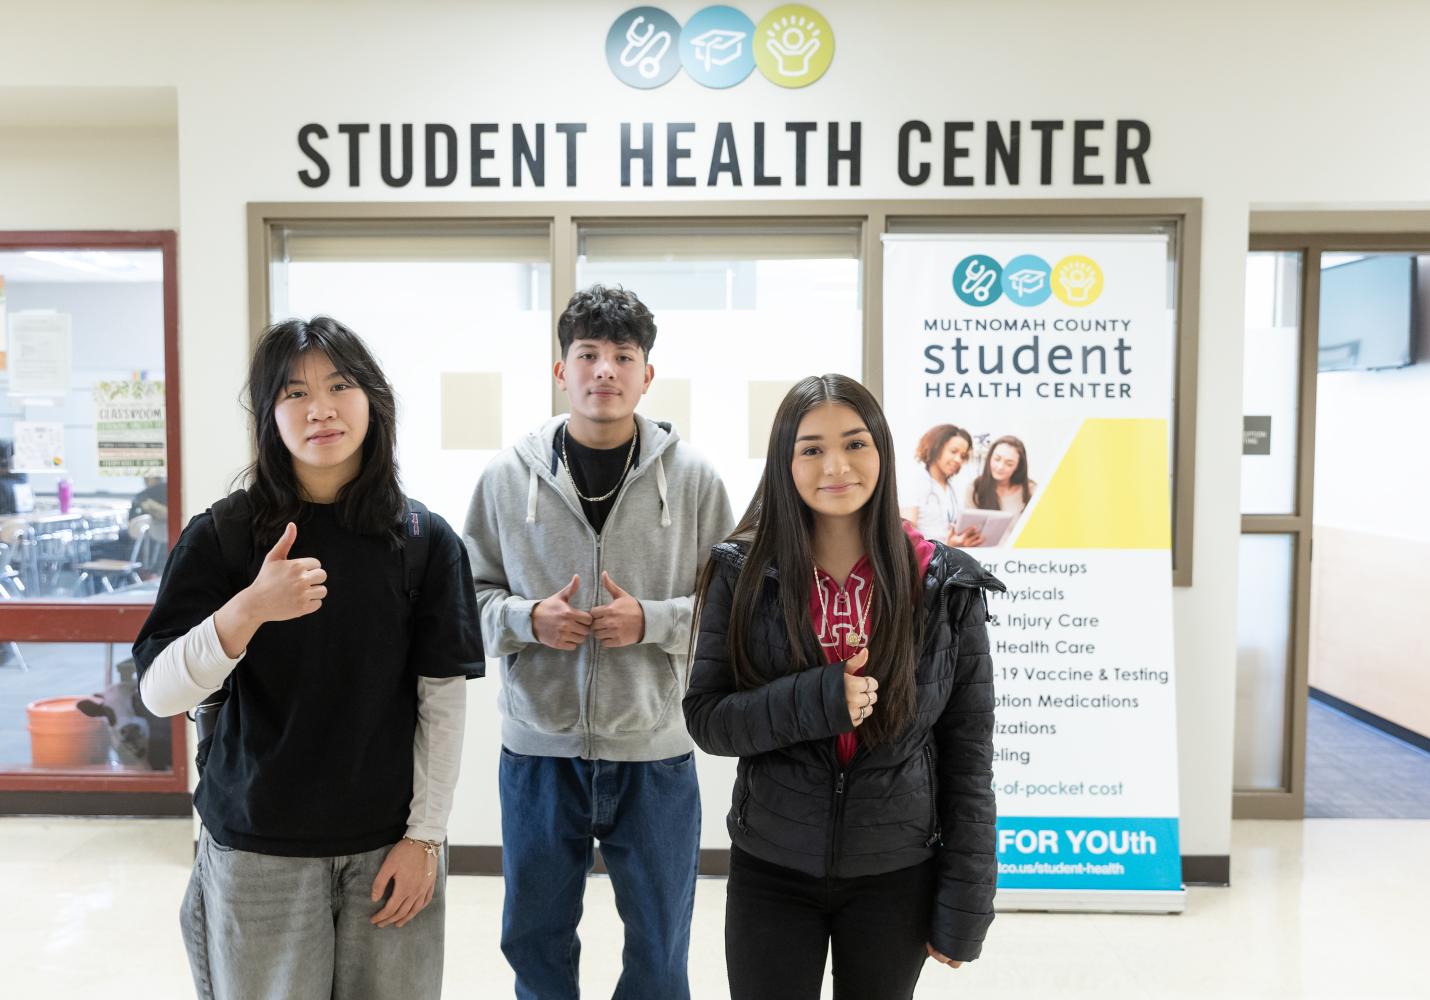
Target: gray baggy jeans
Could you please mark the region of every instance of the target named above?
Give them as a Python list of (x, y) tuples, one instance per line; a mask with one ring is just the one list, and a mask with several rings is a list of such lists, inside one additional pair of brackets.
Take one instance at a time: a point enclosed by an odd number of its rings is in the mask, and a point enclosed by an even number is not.
[(389, 847), (360, 854), (319, 858), (290, 858), (229, 849), (216, 844), (205, 830), (201, 835), (189, 885), (182, 904), (180, 920), (198, 996), (204, 1000), (438, 1000), (442, 983), (446, 864), (445, 850), (438, 866), (436, 891), (430, 904), (404, 927), (377, 928), (368, 921), (384, 904), (371, 902), (371, 887)]

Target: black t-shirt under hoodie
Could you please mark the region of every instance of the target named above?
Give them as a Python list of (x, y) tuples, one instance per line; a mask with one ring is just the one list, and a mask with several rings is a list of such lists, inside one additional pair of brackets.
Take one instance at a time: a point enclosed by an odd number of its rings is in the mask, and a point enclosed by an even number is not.
[[(440, 516), (432, 514), (427, 566), (416, 603), (410, 601), (405, 588), (404, 551), (389, 538), (357, 534), (339, 525), (334, 505), (304, 504), (290, 558), (317, 557), (327, 572), (328, 595), (319, 611), (296, 619), (262, 624), (227, 682), (231, 694), (219, 713), (213, 744), (195, 795), (195, 805), (209, 834), (222, 846), (279, 856), (324, 857), (361, 853), (394, 843), (405, 834), (413, 790), (413, 747), (417, 710), (417, 677), (483, 676), (484, 662), (471, 573), (463, 543)], [(171, 553), (154, 608), (133, 647), (141, 675), (163, 648), (214, 613), (236, 593), (237, 582), (221, 556), (213, 517), (207, 512), (192, 519)], [(251, 582), (275, 539), (257, 541), (246, 579)]]
[(564, 447), (571, 466), (570, 472), (579, 494), (590, 497), (600, 497), (610, 493), (607, 499), (600, 501), (581, 500), (581, 505), (587, 519), (598, 535), (602, 532), (605, 523), (619, 496), (619, 487), (629, 470), (639, 464), (639, 442), (633, 438), (612, 449), (600, 449), (588, 448), (569, 435), (564, 423), (554, 438), (555, 455), (560, 458)]

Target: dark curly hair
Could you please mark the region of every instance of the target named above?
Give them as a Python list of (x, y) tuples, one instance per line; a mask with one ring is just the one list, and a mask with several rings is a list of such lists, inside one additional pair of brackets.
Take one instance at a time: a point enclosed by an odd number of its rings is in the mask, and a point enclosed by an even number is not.
[(648, 360), (656, 338), (657, 329), (651, 312), (634, 293), (620, 287), (610, 288), (597, 284), (573, 294), (558, 321), (557, 331), (563, 359), (576, 339), (592, 339), (639, 346)]

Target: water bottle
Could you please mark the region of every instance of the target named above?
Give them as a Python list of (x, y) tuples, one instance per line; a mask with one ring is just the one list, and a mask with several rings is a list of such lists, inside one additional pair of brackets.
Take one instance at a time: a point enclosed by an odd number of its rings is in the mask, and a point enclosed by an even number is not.
[(72, 481), (68, 478), (63, 478), (58, 482), (57, 494), (59, 509), (61, 514), (67, 514), (70, 510), (73, 494), (73, 486)]

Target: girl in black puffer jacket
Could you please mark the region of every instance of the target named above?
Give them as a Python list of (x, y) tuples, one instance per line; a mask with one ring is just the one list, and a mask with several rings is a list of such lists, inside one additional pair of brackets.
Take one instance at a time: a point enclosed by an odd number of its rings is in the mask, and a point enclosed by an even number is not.
[(977, 957), (991, 917), (996, 871), (991, 757), (994, 703), (984, 590), (1004, 588), (969, 555), (925, 540), (901, 521), (896, 508), (891, 432), (876, 401), (860, 384), (842, 375), (802, 379), (786, 396), (774, 419), (761, 486), (731, 538), (715, 547), (701, 579), (691, 684), (683, 705), (689, 730), (702, 750), (741, 758), (727, 825), (733, 842), (725, 929), (732, 1000), (818, 998), (830, 944), (836, 1000), (909, 998), (927, 956), (954, 967)]

